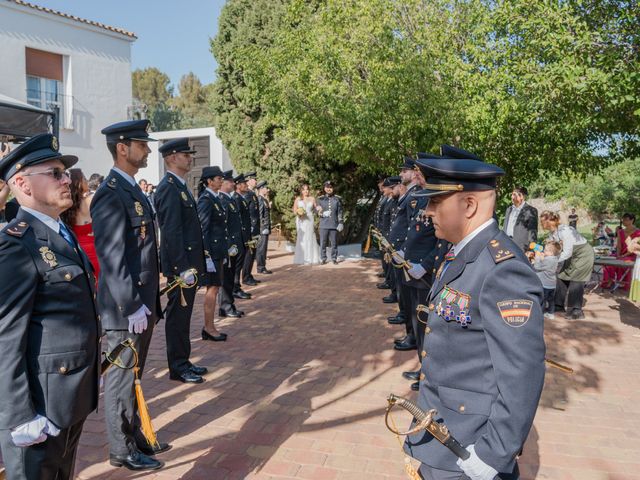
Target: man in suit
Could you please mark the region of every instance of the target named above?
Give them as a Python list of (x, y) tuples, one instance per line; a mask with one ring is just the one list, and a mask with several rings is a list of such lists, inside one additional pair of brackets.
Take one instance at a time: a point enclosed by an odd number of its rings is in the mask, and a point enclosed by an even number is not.
[(236, 270), (238, 267), (238, 258), (241, 257), (245, 249), (242, 230), (242, 221), (241, 214), (236, 202), (233, 197), (235, 186), (234, 178), (231, 170), (224, 172), (223, 179), (220, 189), (219, 198), (226, 212), (228, 247), (229, 256), (224, 268), (222, 285), (218, 293), (219, 316), (224, 317), (233, 317), (238, 318), (242, 316), (244, 312), (236, 309), (234, 298), (234, 289)]
[(246, 181), (247, 189), (242, 195), (248, 206), (250, 222), (250, 233), (252, 242), (256, 245), (256, 247), (248, 248), (245, 257), (242, 269), (242, 283), (249, 286), (254, 286), (261, 282), (254, 278), (252, 274), (253, 266), (257, 255), (257, 243), (260, 238), (260, 222), (258, 201), (256, 172), (250, 172), (243, 175)]
[(513, 189), (511, 194), (512, 204), (506, 210), (503, 229), (508, 236), (513, 240), (523, 252), (529, 250), (530, 243), (537, 241), (538, 227), (538, 212), (536, 208), (526, 203), (526, 199), (528, 192), (526, 187), (520, 186)]
[(241, 279), (243, 275), (242, 270), (245, 265), (245, 260), (247, 256), (252, 248), (252, 238), (251, 233), (252, 229), (249, 205), (245, 197), (248, 187), (247, 182), (243, 174), (240, 174), (234, 178), (235, 186), (235, 191), (232, 196), (240, 215), (241, 223), (242, 241), (244, 245), (244, 249), (239, 255), (236, 261), (237, 262), (234, 281), (234, 289), (233, 294), (235, 298), (242, 299), (250, 299), (252, 294), (245, 292), (242, 288)]
[(169, 283), (179, 279), (192, 288), (179, 287), (169, 292), (165, 320), (165, 328), (169, 374), (171, 379), (187, 383), (203, 383), (202, 375), (207, 372), (207, 368), (190, 363), (190, 322), (196, 294), (195, 284), (203, 282), (206, 272), (214, 271), (215, 267), (211, 259), (205, 255), (202, 232), (194, 199), (186, 184), (185, 178), (192, 167), (194, 150), (190, 147), (188, 138), (178, 138), (166, 142), (158, 149), (164, 160), (167, 172), (159, 184), (155, 197), (155, 207), (161, 235), (160, 256), (162, 272)]
[(543, 386), (545, 345), (543, 336), (542, 287), (523, 252), (498, 226), (493, 216), (496, 201), (495, 180), (505, 172), (499, 167), (474, 160), (442, 158), (416, 160), (427, 179), (426, 188), (420, 193), (430, 197), (426, 212), (434, 224), (436, 236), (454, 244), (437, 273), (426, 304), (429, 311), (423, 344), (419, 347), (423, 356), (417, 405), (424, 410), (437, 409), (434, 421), (443, 422), (452, 434), (470, 452), (467, 460), (460, 459), (424, 430), (408, 436), (405, 445), (406, 452), (422, 462), (420, 473), (426, 479), (516, 480), (519, 476), (516, 459), (529, 433)]
[(203, 168), (199, 184), (199, 194), (197, 206), (198, 214), (204, 238), (205, 248), (208, 252), (214, 267), (213, 269), (208, 269), (204, 283), (206, 289), (204, 307), (204, 326), (201, 333), (202, 340), (213, 341), (226, 341), (227, 335), (218, 331), (215, 326), (215, 315), (217, 299), (220, 288), (223, 284), (223, 275), (230, 256), (228, 241), (227, 220), (227, 214), (220, 198), (220, 189), (223, 181), (224, 173), (218, 166), (208, 166)]
[(320, 218), (319, 224), (320, 240), (320, 248), (321, 264), (327, 264), (327, 255), (326, 251), (329, 240), (331, 245), (331, 255), (333, 263), (337, 264), (338, 251), (337, 234), (343, 230), (343, 210), (341, 198), (334, 194), (334, 187), (331, 181), (326, 181), (323, 186), (325, 194), (317, 198), (318, 209)]
[(72, 205), (69, 174), (65, 171), (77, 162), (77, 157), (59, 154), (57, 138), (49, 134), (40, 134), (29, 139), (0, 161), (0, 178), (7, 182), (21, 206), (15, 219), (0, 232), (0, 352), (0, 368), (3, 374), (0, 386), (3, 392), (0, 403), (0, 445), (8, 479), (72, 479), (76, 452), (84, 420), (97, 407), (99, 391), (100, 334), (101, 328), (94, 299), (95, 279), (92, 266), (71, 231), (58, 217)]
[(256, 259), (258, 273), (267, 274), (271, 274), (272, 272), (266, 268), (267, 251), (269, 236), (271, 232), (269, 189), (266, 181), (262, 181), (257, 184), (258, 196), (259, 223), (260, 239), (257, 246)]
[[(131, 342), (138, 353), (139, 376), (142, 377), (153, 329), (161, 314), (159, 291), (159, 265), (154, 214), (151, 205), (134, 178), (139, 169), (147, 166), (147, 157), (151, 150), (146, 143), (152, 140), (148, 134), (149, 120), (120, 122), (104, 128), (102, 132), (106, 137), (107, 147), (113, 158), (114, 166), (94, 195), (91, 206), (96, 251), (101, 268), (98, 287), (98, 305), (107, 341), (107, 351), (111, 351), (118, 345), (127, 340)], [(172, 448), (167, 444), (150, 445), (142, 433), (135, 400), (133, 370), (112, 368), (106, 373), (104, 386), (105, 417), (110, 448), (110, 464), (134, 470), (160, 469), (164, 464), (152, 456)], [(120, 357), (125, 365), (131, 364), (133, 353), (127, 348)]]

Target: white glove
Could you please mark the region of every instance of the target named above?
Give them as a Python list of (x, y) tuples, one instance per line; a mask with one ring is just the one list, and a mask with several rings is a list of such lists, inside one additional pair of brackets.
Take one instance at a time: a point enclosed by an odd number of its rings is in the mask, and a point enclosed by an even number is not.
[(404, 256), (402, 251), (395, 251), (392, 255), (392, 259), (395, 264), (399, 265), (403, 263), (404, 261)]
[(336, 228), (337, 231), (340, 232), (344, 229), (344, 226), (341, 222)]
[(466, 460), (459, 459), (455, 462), (471, 480), (493, 480), (498, 473), (495, 469), (482, 461), (475, 452), (474, 445), (470, 445), (467, 449), (471, 456)]
[(400, 250), (396, 251), (396, 252), (400, 258), (404, 259), (405, 257), (404, 252), (403, 250)]
[(266, 229), (262, 230), (261, 234), (264, 235), (269, 235), (269, 229)]
[(151, 311), (145, 306), (147, 305), (142, 305), (135, 313), (127, 317), (129, 324), (128, 332), (133, 333), (140, 334), (145, 331), (148, 325), (147, 315), (151, 315)]
[(331, 216), (331, 211), (323, 211), (325, 212), (321, 212), (323, 213), (321, 214), (323, 218), (327, 218)]
[(426, 273), (426, 269), (419, 264), (415, 264), (411, 263), (410, 262), (411, 268), (407, 270), (407, 273), (412, 277), (416, 279), (419, 279), (423, 277)]
[(59, 435), (60, 431), (52, 422), (42, 415), (37, 414), (34, 419), (19, 426), (11, 430), (11, 435), (13, 443), (19, 447), (24, 447), (43, 442), (47, 439), (47, 435), (55, 436)]
[(188, 285), (193, 285), (195, 282), (195, 277), (192, 271), (191, 270), (188, 270), (181, 272), (179, 276), (180, 276), (181, 280), (187, 284)]
[(206, 257), (206, 271), (210, 273), (212, 272), (215, 273), (216, 271), (215, 265), (212, 259), (208, 257)]

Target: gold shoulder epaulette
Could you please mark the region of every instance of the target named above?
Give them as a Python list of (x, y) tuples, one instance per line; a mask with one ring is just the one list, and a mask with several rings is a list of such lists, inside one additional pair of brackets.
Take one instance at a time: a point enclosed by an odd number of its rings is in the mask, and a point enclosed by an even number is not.
[(496, 264), (500, 263), (505, 260), (515, 257), (515, 253), (507, 248), (503, 247), (497, 239), (494, 239), (489, 242), (488, 249), (493, 259)]
[(29, 228), (29, 226), (26, 222), (22, 221), (17, 221), (19, 220), (15, 219), (7, 225), (3, 230), (3, 232), (15, 237), (21, 238), (26, 232)]

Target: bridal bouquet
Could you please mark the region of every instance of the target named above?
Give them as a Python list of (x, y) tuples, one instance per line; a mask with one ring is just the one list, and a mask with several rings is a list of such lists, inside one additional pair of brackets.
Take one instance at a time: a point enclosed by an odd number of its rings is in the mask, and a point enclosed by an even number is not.
[(303, 207), (299, 207), (296, 209), (296, 213), (298, 217), (302, 218), (306, 216), (306, 211)]

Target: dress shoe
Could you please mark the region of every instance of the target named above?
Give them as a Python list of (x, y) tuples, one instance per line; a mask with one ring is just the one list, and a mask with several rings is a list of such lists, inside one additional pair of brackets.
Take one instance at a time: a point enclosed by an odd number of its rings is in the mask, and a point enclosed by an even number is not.
[(334, 260), (331, 262), (335, 265), (337, 265), (339, 263), (338, 260)]
[(411, 384), (411, 390), (415, 391), (419, 391), (419, 382), (416, 382)]
[(148, 456), (152, 456), (168, 451), (172, 448), (172, 445), (164, 442), (158, 442), (158, 446), (152, 446), (147, 443), (143, 445), (141, 445), (136, 442), (137, 447), (143, 454)]
[(190, 367), (190, 371), (196, 375), (202, 376), (203, 375), (207, 373), (208, 373), (208, 369), (205, 367), (200, 366), (193, 364)]
[(402, 375), (405, 379), (410, 380), (415, 382), (415, 381), (419, 380), (420, 372), (421, 371), (407, 371), (402, 373)]
[(227, 334), (223, 333), (221, 333), (217, 336), (209, 334), (203, 327), (201, 334), (202, 340), (219, 341), (226, 341), (227, 337)]
[(239, 318), (243, 315), (242, 314), (241, 312), (237, 310), (233, 310), (229, 312), (221, 309), (219, 311), (219, 316), (223, 318), (226, 317)]
[(243, 284), (247, 286), (257, 286), (258, 284), (258, 282), (254, 280), (248, 279), (250, 280), (247, 280), (243, 281)]
[(566, 316), (566, 318), (574, 320), (583, 319), (585, 318), (583, 311), (579, 310), (574, 310), (570, 315), (568, 314), (564, 315)]
[(382, 302), (385, 303), (389, 304), (392, 303), (396, 303), (398, 300), (397, 296), (393, 293), (389, 295), (384, 297), (383, 296)]
[(326, 261), (328, 260), (324, 259), (322, 260), (321, 261), (321, 265), (324, 265), (328, 262)]
[(395, 325), (404, 324), (405, 322), (404, 318), (395, 316), (397, 317), (389, 317), (388, 320), (387, 320), (389, 324)]
[(192, 383), (196, 384), (203, 383), (204, 379), (199, 375), (197, 375), (190, 370), (187, 370), (179, 374), (170, 373), (170, 379), (180, 381), (184, 383)]
[(394, 345), (394, 349), (401, 351), (403, 351), (416, 350), (417, 348), (415, 342), (412, 342), (405, 340), (400, 343), (398, 343)]
[(257, 273), (264, 274), (272, 274), (273, 272), (265, 268), (265, 269), (258, 270)]
[(252, 297), (251, 295), (241, 290), (240, 290), (236, 292), (233, 292), (233, 297), (239, 299), (251, 299)]
[(124, 467), (130, 470), (154, 470), (162, 468), (164, 466), (164, 462), (159, 461), (138, 451), (136, 451), (127, 455), (114, 455), (110, 454), (110, 465), (117, 467)]
[(391, 285), (389, 283), (385, 282), (381, 283), (376, 284), (376, 287), (379, 289), (390, 289), (391, 287)]
[(401, 319), (404, 323), (405, 319), (404, 315), (400, 312), (394, 316), (391, 316), (387, 318), (388, 321), (394, 319)]

